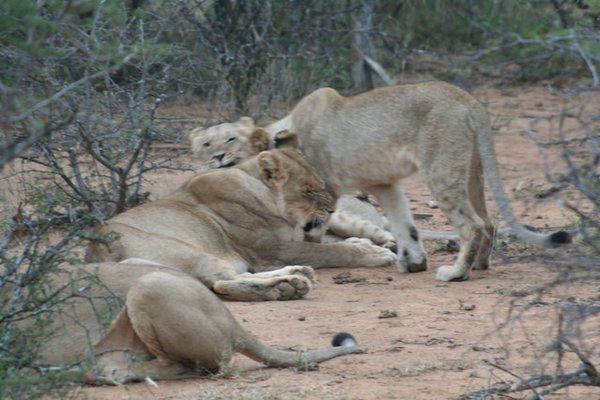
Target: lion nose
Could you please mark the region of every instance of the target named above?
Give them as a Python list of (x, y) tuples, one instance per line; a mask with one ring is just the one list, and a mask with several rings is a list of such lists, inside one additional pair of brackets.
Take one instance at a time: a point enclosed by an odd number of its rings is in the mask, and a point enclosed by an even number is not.
[(420, 263), (409, 263), (409, 265), (407, 267), (409, 273), (413, 273), (420, 272), (427, 270), (427, 261), (425, 260)]
[(221, 153), (213, 155), (213, 159), (217, 160), (218, 161), (222, 161), (225, 155), (225, 153)]
[(306, 223), (303, 229), (305, 232), (309, 232), (312, 230), (321, 226), (321, 222), (315, 219)]

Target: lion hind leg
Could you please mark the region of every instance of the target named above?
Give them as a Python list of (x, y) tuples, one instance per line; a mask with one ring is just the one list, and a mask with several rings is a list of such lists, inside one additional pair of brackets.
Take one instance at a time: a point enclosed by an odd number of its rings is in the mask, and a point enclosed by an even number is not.
[(134, 358), (140, 360), (153, 357), (148, 348), (136, 333), (132, 325), (127, 306), (124, 306), (119, 314), (114, 320), (109, 330), (106, 334), (94, 347), (94, 352), (96, 355), (96, 365), (94, 371), (86, 374), (86, 381), (89, 383), (101, 383), (117, 385), (131, 381), (136, 379), (135, 373), (132, 368), (132, 361)]
[(458, 254), (456, 262), (453, 266), (442, 266), (437, 270), (436, 279), (442, 281), (453, 281), (468, 280), (471, 268), (474, 263), (479, 257), (485, 224), (481, 218), (476, 214), (471, 205), (466, 199), (460, 200), (456, 197), (455, 201), (450, 201), (448, 197), (444, 197), (444, 201), (440, 202), (440, 208), (448, 218), (453, 226), (457, 229), (460, 239), (460, 250)]
[(143, 381), (149, 379), (171, 380), (192, 378), (207, 374), (215, 371), (206, 371), (190, 368), (183, 364), (160, 358), (157, 358), (152, 360), (133, 364), (131, 371), (131, 376), (134, 377), (133, 381)]
[(136, 281), (127, 294), (126, 305), (135, 333), (149, 350), (147, 351), (159, 360), (154, 363), (139, 363), (134, 371), (135, 378), (172, 379), (187, 376), (192, 376), (217, 371), (230, 360), (233, 353), (231, 332), (235, 325), (235, 321), (225, 306), (205, 285), (186, 275), (161, 272), (153, 272), (143, 276)]
[(303, 298), (310, 290), (312, 285), (310, 280), (305, 275), (292, 275), (265, 277), (253, 276), (257, 274), (242, 274), (231, 280), (223, 280), (215, 282), (213, 289), (216, 293), (226, 298), (234, 300), (249, 301), (288, 300)]
[(172, 362), (159, 344), (153, 329), (147, 318), (138, 318), (134, 327), (129, 314), (137, 315), (136, 304), (129, 304), (134, 307), (130, 311), (126, 305), (114, 321), (109, 331), (93, 349), (96, 354), (97, 370), (86, 374), (86, 382), (95, 384), (99, 383), (117, 385), (133, 381), (141, 381), (147, 378), (156, 379), (180, 379), (187, 376), (181, 375), (187, 372), (189, 376), (193, 376), (185, 366), (176, 362)]
[(486, 223), (482, 230), (481, 241), (477, 244), (473, 243), (474, 247), (476, 245), (478, 249), (477, 255), (474, 260), (472, 264), (472, 270), (484, 270), (489, 268), (490, 260), (491, 253), (493, 249), (494, 240), (496, 231), (493, 225)]
[(484, 180), (482, 171), (481, 158), (475, 145), (472, 150), (471, 164), (468, 173), (468, 193), (469, 199), (476, 213), (484, 222), (483, 234), (480, 242), (472, 244), (478, 247), (478, 253), (476, 258), (472, 265), (472, 269), (481, 270), (489, 268), (489, 261), (493, 248), (495, 229), (488, 215), (485, 199)]
[(113, 369), (107, 370), (104, 374), (88, 373), (84, 376), (87, 384), (99, 384), (118, 385), (130, 382), (143, 381), (149, 379), (171, 380), (198, 377), (199, 372), (190, 369), (182, 364), (163, 359), (156, 358), (149, 361), (138, 362), (134, 361), (129, 357), (124, 355), (123, 362), (118, 365), (113, 365)]

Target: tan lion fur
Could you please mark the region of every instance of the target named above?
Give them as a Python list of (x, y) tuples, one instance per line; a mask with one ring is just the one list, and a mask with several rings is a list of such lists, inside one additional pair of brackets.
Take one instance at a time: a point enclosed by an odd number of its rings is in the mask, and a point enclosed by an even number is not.
[[(224, 123), (206, 128), (200, 127), (191, 130), (188, 136), (192, 153), (205, 167), (210, 169), (234, 166), (247, 159), (270, 147), (268, 138), (261, 128), (257, 128), (251, 118), (243, 117), (234, 123)], [(336, 204), (336, 208), (327, 226), (329, 234), (324, 240), (331, 241), (354, 237), (366, 238), (377, 244), (387, 248), (394, 248), (396, 244), (393, 235), (388, 231), (389, 225), (386, 219), (371, 205), (358, 199), (351, 195), (342, 195)]]
[[(509, 225), (510, 231), (525, 240), (541, 246), (552, 246), (570, 242), (570, 236), (564, 232), (546, 235), (533, 232), (523, 227), (514, 216), (503, 189), (494, 151), (492, 131), (486, 109), (466, 91), (442, 82), (423, 83), (382, 88), (351, 97), (343, 97), (331, 88), (319, 89), (302, 99), (289, 115), (265, 128), (276, 147), (278, 132), (288, 129), (298, 132), (307, 158), (325, 179), (329, 192), (344, 201), (343, 190), (360, 190), (375, 194), (389, 221), (392, 234), (398, 244), (398, 269), (415, 273), (428, 267), (422, 241), (425, 237), (450, 239), (453, 235), (425, 231), (420, 234), (415, 228), (408, 204), (401, 187), (401, 180), (419, 170), (442, 210), (455, 228), (461, 243), (461, 250), (454, 265), (439, 267), (437, 278), (444, 281), (468, 279), (471, 268), (488, 268), (494, 230), (486, 210), (483, 177), (484, 173), (500, 212)], [(330, 221), (330, 231), (339, 228), (340, 236), (357, 227), (352, 225), (361, 218), (340, 206)], [(239, 129), (236, 124), (221, 124), (218, 132), (210, 128), (196, 131), (199, 138), (201, 132), (210, 133), (215, 139), (236, 136), (235, 129), (243, 136), (258, 128), (244, 117), (244, 130)]]
[(205, 164), (210, 169), (234, 166), (263, 150), (267, 150), (269, 146), (268, 136), (264, 135), (260, 132), (255, 133), (256, 129), (254, 125), (254, 121), (248, 117), (243, 117), (233, 123), (224, 123), (205, 129), (201, 127), (193, 129), (188, 135), (188, 138), (193, 154)]
[[(119, 263), (106, 263), (63, 266), (45, 289), (59, 292), (62, 296), (75, 295), (52, 306), (53, 324), (45, 328), (52, 334), (44, 341), (38, 361), (42, 365), (78, 366), (70, 370), (79, 377), (84, 373), (87, 381), (116, 384), (147, 379), (182, 379), (215, 372), (228, 364), (234, 352), (239, 352), (268, 366), (282, 367), (301, 366), (360, 351), (356, 346), (330, 348), (311, 351), (283, 351), (264, 345), (240, 326), (219, 298), (201, 283), (176, 269), (139, 259), (132, 259)], [(19, 324), (20, 329), (40, 329), (26, 321)]]
[(357, 189), (372, 193), (377, 198), (390, 222), (391, 230), (398, 245), (398, 266), (401, 271), (417, 272), (426, 268), (426, 255), (411, 215), (408, 202), (401, 188), (401, 180), (419, 170), (443, 212), (457, 231), (460, 238), (460, 251), (454, 265), (439, 267), (436, 278), (443, 281), (468, 279), (471, 268), (487, 268), (492, 247), (494, 228), (488, 216), (484, 195), (484, 174), (500, 212), (518, 237), (538, 245), (551, 246), (569, 242), (569, 236), (562, 231), (548, 236), (524, 228), (513, 215), (502, 185), (494, 150), (492, 129), (485, 107), (465, 91), (444, 82), (423, 83), (380, 88), (352, 97), (344, 97), (331, 88), (318, 89), (301, 100), (289, 115), (265, 128), (273, 138), (281, 130), (288, 129), (298, 132), (304, 154), (324, 179), (330, 192), (337, 199), (344, 189)]
[[(120, 261), (128, 258), (137, 257), (176, 267), (200, 281), (223, 297), (239, 300), (280, 300), (301, 298), (310, 290), (313, 273), (312, 268), (343, 266), (384, 266), (396, 262), (396, 256), (390, 251), (363, 240), (355, 239), (337, 243), (313, 243), (304, 241), (306, 234), (325, 226), (333, 209), (333, 200), (326, 190), (323, 181), (295, 148), (287, 147), (263, 152), (233, 168), (212, 170), (195, 175), (176, 192), (164, 198), (134, 208), (114, 217), (98, 230), (103, 233), (116, 232), (120, 236), (107, 246), (97, 243), (91, 245), (86, 256), (87, 261)], [(286, 267), (273, 271), (269, 270), (282, 266)]]

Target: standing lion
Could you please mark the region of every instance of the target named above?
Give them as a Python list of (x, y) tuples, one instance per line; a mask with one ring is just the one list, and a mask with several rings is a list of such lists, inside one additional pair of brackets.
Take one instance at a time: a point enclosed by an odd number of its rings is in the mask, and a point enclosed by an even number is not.
[(419, 171), (443, 212), (457, 231), (460, 241), (460, 251), (454, 265), (439, 267), (436, 279), (447, 281), (469, 279), (470, 269), (487, 269), (493, 242), (494, 227), (487, 213), (484, 194), (484, 175), (500, 213), (518, 237), (540, 246), (553, 246), (571, 242), (570, 235), (563, 231), (550, 234), (537, 233), (523, 227), (512, 213), (502, 185), (494, 149), (493, 136), (488, 114), (483, 105), (467, 92), (444, 82), (423, 83), (380, 88), (356, 96), (344, 97), (332, 88), (321, 88), (304, 97), (287, 116), (265, 128), (276, 148), (288, 139), (276, 137), (280, 131), (289, 129), (298, 133), (303, 153), (324, 179), (329, 193), (337, 200), (345, 190), (359, 190), (369, 192), (376, 197), (389, 221), (391, 230), (398, 247), (398, 269), (402, 272), (417, 272), (427, 269), (426, 254), (409, 208), (408, 201), (402, 190), (402, 179)]

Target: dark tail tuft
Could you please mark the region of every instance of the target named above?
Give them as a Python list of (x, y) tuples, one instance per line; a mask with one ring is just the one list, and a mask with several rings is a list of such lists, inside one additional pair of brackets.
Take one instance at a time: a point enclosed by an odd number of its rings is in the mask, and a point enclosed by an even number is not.
[(332, 346), (335, 347), (353, 347), (357, 346), (357, 342), (355, 338), (350, 334), (345, 332), (339, 332), (341, 333), (336, 334), (332, 340)]
[(551, 244), (555, 246), (566, 244), (568, 244), (572, 242), (572, 235), (565, 231), (558, 231), (550, 235), (549, 239)]

